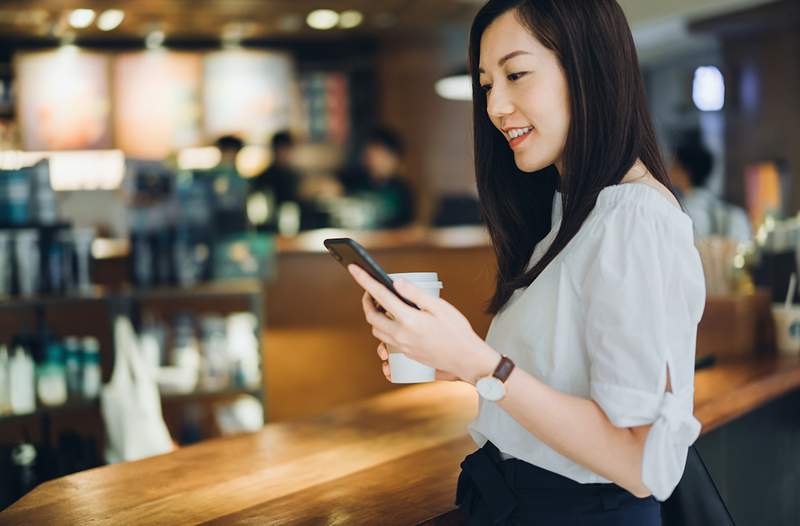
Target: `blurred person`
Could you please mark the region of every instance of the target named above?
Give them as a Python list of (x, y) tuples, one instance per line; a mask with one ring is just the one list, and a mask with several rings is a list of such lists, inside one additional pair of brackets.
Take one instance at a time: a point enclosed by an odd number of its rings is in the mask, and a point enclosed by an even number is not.
[(732, 204), (724, 202), (706, 187), (715, 162), (712, 153), (702, 142), (697, 132), (687, 135), (675, 149), (669, 174), (671, 180), (680, 194), (679, 198), (694, 223), (695, 235), (698, 240), (713, 236), (718, 236), (734, 239), (740, 242), (749, 242), (752, 237), (750, 222), (744, 210)]
[(292, 166), (295, 147), (295, 142), (289, 131), (279, 131), (272, 137), (271, 144), (272, 162), (265, 171), (253, 178), (250, 182), (251, 192), (268, 192), (272, 194), (274, 206), (278, 207), (285, 202), (299, 202), (299, 191), (301, 176)]
[(691, 220), (681, 209), (667, 175), (652, 125), (634, 43), (624, 12), (615, 0), (490, 0), (477, 13), (470, 32), (469, 55), (472, 90), (475, 171), (481, 207), (496, 255), (496, 285), (486, 310), (494, 316), (485, 340), (475, 332), (467, 318), (453, 305), (402, 279), (394, 282), (395, 291), (420, 308), (412, 308), (355, 264), (347, 268), (365, 292), (361, 302), (365, 317), (379, 343), (377, 350), (387, 380), (391, 381), (388, 349), (436, 369), (437, 380), (461, 381), (478, 391), (480, 411), (468, 429), (478, 449), (463, 460), (455, 499), (469, 524), (518, 524), (632, 526), (660, 526), (662, 506), (682, 479), (691, 447), (702, 429), (693, 412), (694, 372), (697, 328), (705, 306), (704, 274), (695, 246)]
[(219, 137), (215, 142), (215, 145), (220, 152), (220, 160), (217, 166), (236, 169), (236, 158), (239, 152), (243, 149), (244, 145), (243, 140), (236, 136), (232, 135), (227, 135)]
[(218, 234), (230, 234), (245, 230), (248, 226), (246, 209), (247, 197), (247, 181), (239, 174), (236, 164), (237, 156), (244, 146), (244, 141), (238, 137), (233, 135), (220, 136), (215, 142), (215, 146), (220, 150), (220, 160), (216, 166), (207, 172), (212, 179), (211, 184), (213, 198), (214, 218), (214, 227)]
[(414, 218), (414, 196), (410, 186), (402, 173), (405, 146), (398, 134), (388, 128), (377, 128), (370, 133), (360, 156), (360, 167), (344, 176), (342, 180), (347, 195), (366, 196), (374, 198), (380, 205), (379, 217), (374, 227), (381, 228), (397, 228), (410, 224)]

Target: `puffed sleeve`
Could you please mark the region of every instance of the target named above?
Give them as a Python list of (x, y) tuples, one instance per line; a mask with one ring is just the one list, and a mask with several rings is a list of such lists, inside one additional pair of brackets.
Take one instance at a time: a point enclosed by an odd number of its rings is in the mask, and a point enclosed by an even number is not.
[[(663, 501), (672, 493), (683, 473), (689, 447), (699, 436), (701, 425), (693, 415), (695, 332), (705, 304), (705, 287), (701, 263), (693, 242), (691, 223), (684, 222), (689, 217), (654, 212), (645, 207), (621, 206), (609, 211), (593, 230), (588, 245), (592, 247), (580, 278), (585, 318), (585, 335), (590, 365), (590, 395), (617, 428), (653, 424), (646, 439), (641, 480), (657, 499)], [(667, 369), (670, 376), (671, 392), (667, 392)]]

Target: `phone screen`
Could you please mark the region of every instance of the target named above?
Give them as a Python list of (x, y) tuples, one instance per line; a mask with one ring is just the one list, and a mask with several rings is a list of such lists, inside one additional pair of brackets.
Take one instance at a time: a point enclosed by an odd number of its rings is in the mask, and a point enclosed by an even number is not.
[(324, 240), (324, 245), (331, 255), (345, 268), (350, 264), (355, 264), (364, 270), (394, 293), (394, 294), (408, 305), (418, 309), (414, 303), (401, 296), (395, 289), (391, 278), (363, 247), (351, 238), (333, 238)]

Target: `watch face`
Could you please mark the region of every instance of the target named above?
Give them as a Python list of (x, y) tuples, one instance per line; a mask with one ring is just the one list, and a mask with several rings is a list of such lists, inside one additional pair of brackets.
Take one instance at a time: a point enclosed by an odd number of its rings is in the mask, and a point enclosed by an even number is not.
[(480, 396), (489, 401), (495, 402), (501, 400), (505, 394), (505, 388), (503, 382), (494, 377), (487, 377), (481, 379), (477, 382), (476, 387)]

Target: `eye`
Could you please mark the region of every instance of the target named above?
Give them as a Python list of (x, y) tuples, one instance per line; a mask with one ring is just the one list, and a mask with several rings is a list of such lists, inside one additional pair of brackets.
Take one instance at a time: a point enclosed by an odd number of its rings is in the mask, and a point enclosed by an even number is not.
[(483, 84), (485, 85), (481, 85), (480, 88), (484, 93), (488, 93), (491, 89), (491, 84)]
[(512, 73), (507, 76), (508, 81), (515, 81), (519, 79), (528, 74), (528, 72), (515, 72), (517, 73)]

